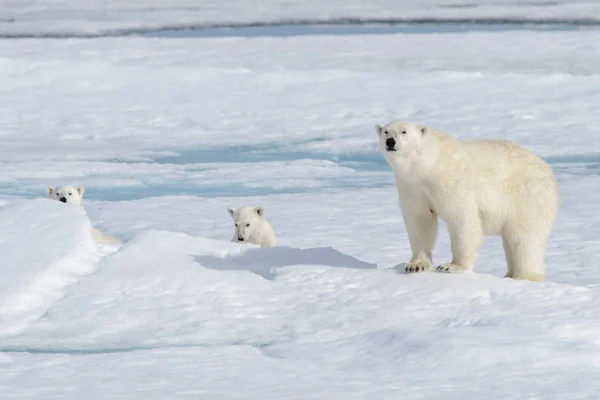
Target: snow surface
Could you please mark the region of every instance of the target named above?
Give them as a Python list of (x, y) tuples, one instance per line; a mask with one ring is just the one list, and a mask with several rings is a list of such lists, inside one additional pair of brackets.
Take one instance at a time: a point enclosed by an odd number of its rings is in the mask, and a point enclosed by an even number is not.
[[(449, 399), (469, 397), (498, 399), (537, 398), (594, 398), (600, 393), (594, 379), (599, 370), (600, 296), (595, 285), (513, 281), (485, 274), (449, 275), (433, 273), (405, 275), (391, 268), (381, 268), (326, 246), (299, 248), (281, 247), (263, 249), (180, 233), (148, 229), (136, 236), (117, 252), (106, 256), (93, 266), (94, 273), (69, 286), (64, 297), (46, 305), (48, 311), (18, 335), (3, 333), (0, 348), (0, 384), (4, 390), (2, 398), (139, 398), (159, 399), (183, 396), (195, 398), (398, 398), (426, 398)], [(45, 220), (50, 205), (63, 206), (47, 199), (22, 203), (21, 214)], [(81, 229), (82, 215), (71, 210), (60, 219), (65, 231)], [(27, 263), (17, 272), (24, 278), (31, 275)], [(61, 255), (43, 253), (49, 265)], [(37, 226), (31, 225), (31, 238), (40, 233)], [(4, 218), (12, 212), (5, 207), (0, 214)], [(46, 232), (46, 240), (57, 236), (52, 232)], [(376, 247), (369, 245), (352, 242), (357, 247)]]
[[(243, 399), (597, 399), (600, 394), (600, 301), (599, 274), (600, 134), (597, 122), (600, 109), (600, 32), (519, 32), (322, 36), (278, 38), (136, 38), (0, 40), (0, 399), (164, 399), (168, 398)], [(461, 137), (501, 137), (515, 140), (545, 157), (555, 170), (563, 193), (560, 214), (547, 253), (547, 282), (535, 283), (502, 279), (506, 269), (500, 239), (486, 239), (475, 274), (402, 273), (410, 252), (391, 172), (376, 150), (374, 125), (396, 118), (414, 119)], [(226, 207), (261, 204), (276, 232), (280, 247), (265, 249), (228, 242), (234, 228)], [(47, 185), (85, 184), (84, 209), (44, 199)], [(90, 239), (90, 226), (129, 241), (121, 248), (100, 248)], [(450, 258), (448, 235), (442, 227), (434, 258), (439, 264)], [(26, 2), (4, 2), (2, 12), (19, 8)], [(84, 8), (74, 18), (89, 19)], [(59, 13), (68, 25), (70, 14)]]

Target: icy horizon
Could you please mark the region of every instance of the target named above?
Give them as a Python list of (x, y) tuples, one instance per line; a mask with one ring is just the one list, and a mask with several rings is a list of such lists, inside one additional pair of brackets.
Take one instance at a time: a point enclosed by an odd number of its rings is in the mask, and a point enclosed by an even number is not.
[(600, 26), (600, 4), (592, 1), (556, 1), (536, 0), (524, 2), (516, 0), (476, 0), (470, 1), (422, 0), (376, 0), (366, 3), (358, 0), (346, 1), (316, 1), (290, 2), (283, 0), (266, 0), (257, 5), (246, 0), (237, 0), (224, 3), (202, 2), (187, 0), (164, 1), (146, 0), (126, 4), (116, 0), (94, 0), (80, 4), (67, 0), (36, 1), (4, 0), (0, 16), (0, 37), (42, 37), (47, 36), (86, 37), (118, 36), (159, 30), (222, 27), (264, 26), (286, 24), (302, 24), (429, 23), (490, 23), (513, 24), (573, 24), (579, 26)]

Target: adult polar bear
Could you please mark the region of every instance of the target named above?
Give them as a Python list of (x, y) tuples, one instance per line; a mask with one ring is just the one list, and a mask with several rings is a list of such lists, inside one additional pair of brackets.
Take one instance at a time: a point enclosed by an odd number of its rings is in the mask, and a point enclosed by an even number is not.
[(438, 266), (436, 270), (450, 273), (470, 271), (474, 268), (483, 236), (498, 234), (502, 237), (508, 270), (506, 277), (536, 281), (543, 281), (545, 273), (544, 259), (547, 241), (559, 207), (560, 198), (558, 185), (550, 167), (536, 155), (512, 142), (504, 140), (458, 140), (444, 132), (405, 121), (394, 121), (384, 126), (376, 125), (380, 151), (391, 167), (395, 175), (400, 205), (413, 255), (406, 267), (406, 272), (421, 272), (432, 268), (432, 250), (437, 239), (438, 216), (447, 224), (451, 242), (452, 262)]

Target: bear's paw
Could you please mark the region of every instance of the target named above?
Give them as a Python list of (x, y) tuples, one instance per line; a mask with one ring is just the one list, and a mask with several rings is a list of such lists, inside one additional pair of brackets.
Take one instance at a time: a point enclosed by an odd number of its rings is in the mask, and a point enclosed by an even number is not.
[(406, 265), (405, 270), (406, 273), (423, 272), (427, 271), (431, 269), (432, 269), (432, 265), (430, 261), (428, 260), (417, 259), (410, 262)]

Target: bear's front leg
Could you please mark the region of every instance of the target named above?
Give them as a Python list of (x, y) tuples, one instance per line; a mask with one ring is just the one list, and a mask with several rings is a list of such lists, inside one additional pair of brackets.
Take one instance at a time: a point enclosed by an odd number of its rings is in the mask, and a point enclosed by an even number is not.
[(469, 212), (465, 213), (458, 218), (447, 221), (451, 244), (452, 262), (440, 265), (435, 269), (440, 272), (453, 273), (472, 271), (478, 256), (478, 252), (483, 238), (483, 234), (481, 222), (476, 208)]
[(438, 222), (437, 217), (432, 210), (428, 207), (417, 213), (408, 212), (403, 214), (406, 227), (411, 247), (412, 255), (410, 262), (405, 266), (405, 272), (409, 273), (416, 272), (424, 272), (433, 268), (432, 261), (432, 251), (437, 238)]

